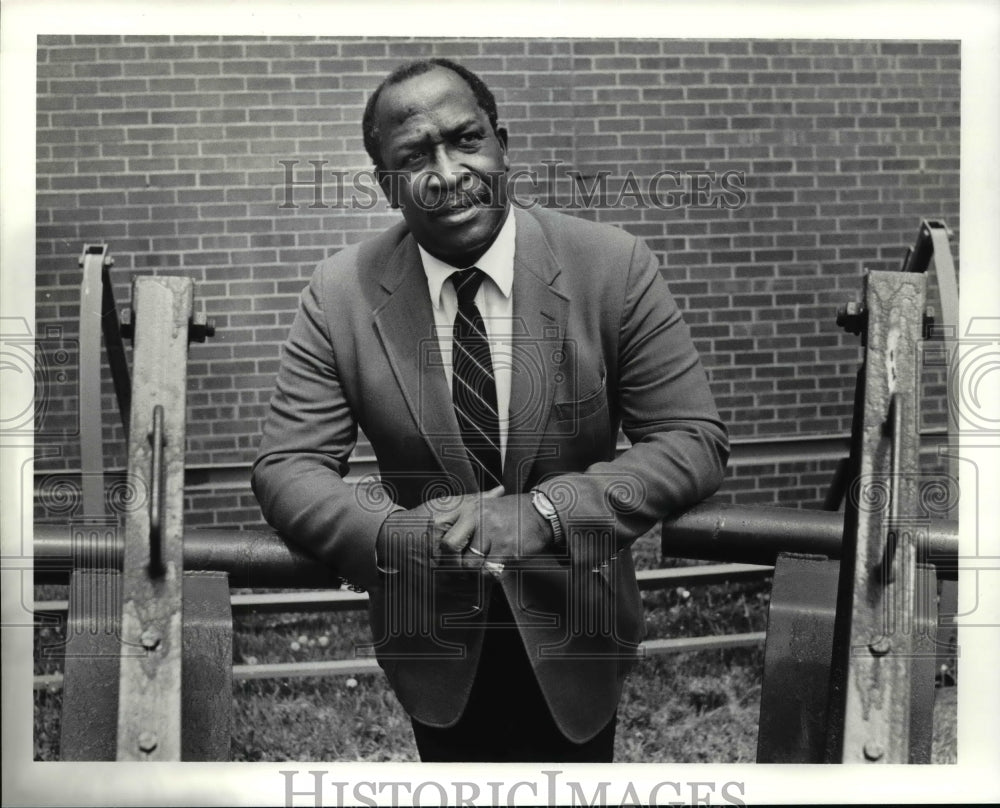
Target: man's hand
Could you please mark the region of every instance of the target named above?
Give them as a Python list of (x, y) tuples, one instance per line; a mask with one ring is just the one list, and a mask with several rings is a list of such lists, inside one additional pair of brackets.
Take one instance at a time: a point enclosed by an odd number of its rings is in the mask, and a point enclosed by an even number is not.
[(541, 554), (549, 548), (553, 539), (551, 526), (532, 505), (530, 495), (485, 496), (478, 501), (465, 502), (459, 508), (459, 516), (443, 536), (440, 545), (460, 554), (463, 566), (473, 568), (504, 563)]
[(463, 516), (475, 510), (479, 503), (502, 495), (504, 488), (498, 487), (484, 493), (438, 497), (408, 510), (397, 510), (384, 520), (376, 540), (376, 557), (378, 567), (383, 571), (395, 571), (393, 559), (395, 555), (390, 544), (399, 537), (411, 534), (422, 538), (432, 555), (440, 559), (451, 555), (455, 560), (469, 542), (467, 537), (461, 545), (453, 533), (450, 541), (444, 541), (451, 530)]

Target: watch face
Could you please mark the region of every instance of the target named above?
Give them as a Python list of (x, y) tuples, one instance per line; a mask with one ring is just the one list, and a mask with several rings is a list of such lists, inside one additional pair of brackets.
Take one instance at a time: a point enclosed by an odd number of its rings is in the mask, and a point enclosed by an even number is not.
[(555, 516), (555, 511), (547, 497), (542, 492), (536, 491), (532, 491), (532, 503), (541, 514), (547, 518), (551, 518)]

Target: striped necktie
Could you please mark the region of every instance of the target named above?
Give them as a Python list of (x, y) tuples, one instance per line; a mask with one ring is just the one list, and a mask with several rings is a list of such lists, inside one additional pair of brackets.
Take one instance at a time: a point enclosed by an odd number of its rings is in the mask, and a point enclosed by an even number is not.
[(475, 296), (485, 276), (479, 268), (473, 267), (464, 271), (453, 273), (450, 277), (458, 297), (458, 309), (454, 325), (452, 363), (453, 367), (452, 388), (453, 403), (464, 444), (481, 490), (486, 491), (501, 484), (502, 464), (500, 451), (499, 426), (496, 386), (490, 350), (482, 316), (474, 301)]

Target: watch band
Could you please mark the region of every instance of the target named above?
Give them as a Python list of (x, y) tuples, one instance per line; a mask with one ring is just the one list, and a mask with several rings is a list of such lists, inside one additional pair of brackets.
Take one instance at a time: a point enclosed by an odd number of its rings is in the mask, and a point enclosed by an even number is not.
[(563, 548), (566, 544), (566, 537), (562, 524), (554, 507), (551, 501), (545, 493), (537, 489), (531, 489), (531, 503), (536, 510), (551, 526), (553, 537), (553, 545), (558, 549)]

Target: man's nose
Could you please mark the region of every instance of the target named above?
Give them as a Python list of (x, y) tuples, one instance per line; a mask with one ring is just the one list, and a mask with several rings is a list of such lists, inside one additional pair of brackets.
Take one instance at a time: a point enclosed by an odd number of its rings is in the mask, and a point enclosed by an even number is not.
[(471, 178), (471, 174), (468, 168), (462, 161), (460, 155), (447, 148), (443, 147), (438, 149), (430, 181), (433, 186), (449, 192), (466, 186)]

